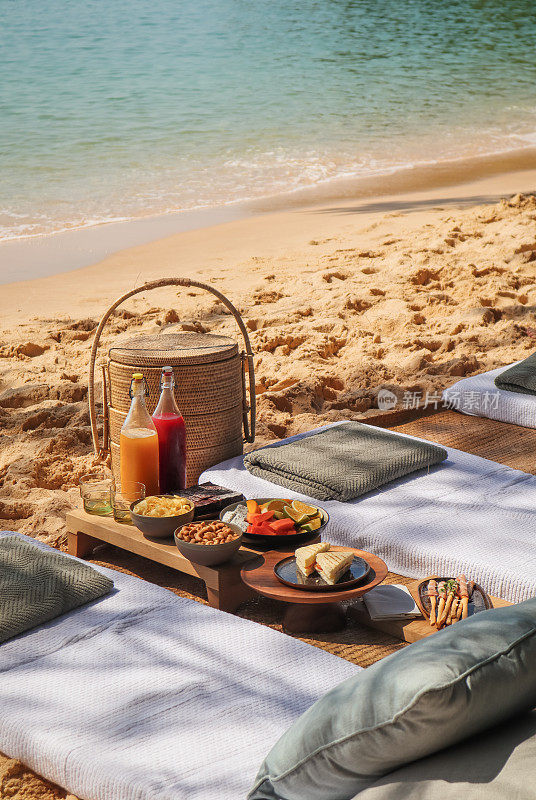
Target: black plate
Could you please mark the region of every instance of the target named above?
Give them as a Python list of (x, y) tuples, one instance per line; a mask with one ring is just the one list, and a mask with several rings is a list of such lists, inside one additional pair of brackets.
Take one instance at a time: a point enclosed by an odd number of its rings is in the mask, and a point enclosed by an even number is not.
[[(246, 532), (247, 524), (244, 528), (243, 540), (246, 544), (248, 540), (253, 543), (261, 545), (270, 545), (277, 547), (284, 545), (294, 545), (305, 544), (310, 540), (319, 536), (326, 526), (329, 521), (329, 513), (312, 501), (311, 505), (317, 507), (322, 516), (323, 522), (319, 528), (313, 532), (303, 532), (287, 535), (280, 535), (268, 536), (256, 534), (251, 534)], [(233, 511), (239, 505), (246, 505), (245, 501), (231, 504), (222, 510), (219, 516), (221, 521), (225, 513), (229, 511)], [(254, 498), (259, 505), (279, 498), (271, 497), (273, 498)]]
[(316, 571), (306, 578), (297, 568), (295, 555), (283, 559), (274, 566), (274, 573), (280, 582), (296, 589), (321, 592), (330, 591), (341, 591), (354, 586), (361, 582), (369, 573), (371, 569), (370, 565), (362, 558), (355, 556), (348, 570), (344, 573), (335, 585), (326, 584)]
[[(487, 610), (492, 608), (492, 604), (487, 594), (480, 585), (468, 579), (469, 598), (468, 609), (468, 616)], [(428, 582), (433, 578), (427, 578), (419, 583), (418, 588), (418, 595), (420, 600), (421, 612), (424, 608), (425, 616), (430, 617), (431, 603), (427, 593)], [(455, 580), (455, 577), (439, 577), (434, 579), (438, 582), (443, 581)]]

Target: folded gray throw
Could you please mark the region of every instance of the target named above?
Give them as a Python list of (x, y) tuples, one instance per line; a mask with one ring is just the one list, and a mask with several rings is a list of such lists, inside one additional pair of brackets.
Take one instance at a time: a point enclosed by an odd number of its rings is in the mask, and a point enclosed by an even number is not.
[(347, 422), (294, 442), (265, 447), (244, 456), (244, 463), (249, 472), (271, 482), (317, 499), (346, 501), (364, 494), (405, 475), (438, 463), (447, 458), (447, 451), (434, 444), (416, 441), (367, 425), (355, 422)]
[(534, 395), (536, 395), (536, 353), (533, 354), (518, 364), (511, 367), (503, 372), (495, 378), (495, 385), (501, 389), (513, 392)]
[(42, 550), (30, 541), (26, 542), (18, 536), (0, 537), (0, 643), (110, 592), (114, 582), (89, 566), (69, 558), (61, 553)]

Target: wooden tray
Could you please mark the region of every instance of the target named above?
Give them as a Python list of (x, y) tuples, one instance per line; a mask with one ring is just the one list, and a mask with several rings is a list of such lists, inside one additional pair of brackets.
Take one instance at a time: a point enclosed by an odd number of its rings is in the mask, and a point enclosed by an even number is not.
[[(406, 642), (412, 643), (426, 637), (437, 633), (437, 628), (430, 626), (428, 619), (421, 618), (410, 620), (394, 620), (372, 621), (364, 603), (359, 600), (353, 602), (348, 608), (348, 617), (356, 623), (381, 631)], [(494, 597), (488, 596), (492, 609), (512, 605), (509, 601)], [(414, 581), (406, 584), (413, 597), (417, 602), (416, 591), (420, 581)], [(400, 583), (405, 582), (401, 576)]]

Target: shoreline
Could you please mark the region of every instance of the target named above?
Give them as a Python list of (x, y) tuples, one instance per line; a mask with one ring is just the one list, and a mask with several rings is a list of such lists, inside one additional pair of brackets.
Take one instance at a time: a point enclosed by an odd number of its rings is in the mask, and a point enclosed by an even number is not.
[[(289, 254), (297, 254), (307, 263), (307, 254), (316, 249), (311, 243), (366, 231), (388, 215), (397, 215), (417, 222), (432, 211), (494, 203), (504, 197), (518, 193), (533, 193), (536, 187), (536, 168), (416, 191), (371, 196), (353, 201), (347, 198), (334, 203), (284, 210), (258, 209), (258, 213), (206, 227), (187, 230), (122, 249), (115, 249), (100, 259), (96, 247), (88, 250), (86, 265), (76, 268), (71, 261), (65, 271), (21, 281), (6, 283), (0, 288), (0, 307), (5, 325), (19, 325), (36, 318), (35, 313), (45, 306), (47, 316), (66, 317), (74, 306), (87, 316), (99, 317), (115, 297), (150, 280), (168, 276), (186, 275), (215, 281), (234, 263), (243, 275), (245, 287), (255, 285), (258, 261), (282, 258)], [(56, 263), (71, 258), (72, 252), (61, 248), (52, 251)], [(92, 229), (93, 233), (105, 232), (107, 226)]]
[(171, 211), (164, 214), (142, 216), (115, 222), (98, 222), (92, 225), (0, 241), (0, 263), (7, 265), (0, 269), (0, 286), (52, 276), (90, 266), (125, 249), (156, 242), (165, 238), (194, 230), (208, 229), (228, 222), (239, 221), (267, 214), (296, 211), (308, 212), (338, 201), (343, 207), (353, 200), (357, 202), (399, 196), (427, 190), (433, 193), (441, 188), (462, 187), (496, 177), (505, 177), (534, 169), (535, 177), (532, 187), (525, 187), (525, 191), (536, 190), (536, 148), (528, 146), (517, 150), (401, 168), (367, 177), (341, 177), (290, 192), (206, 208)]
[[(36, 310), (42, 308), (42, 298), (46, 296), (46, 315), (61, 317), (69, 314), (74, 303), (87, 316), (99, 317), (115, 297), (150, 280), (173, 275), (196, 277), (209, 281), (228, 270), (230, 264), (237, 264), (244, 275), (244, 286), (255, 284), (258, 260), (281, 258), (290, 253), (303, 253), (311, 250), (310, 242), (327, 240), (366, 230), (387, 215), (402, 215), (409, 220), (423, 218), (432, 211), (494, 203), (508, 195), (533, 193), (536, 188), (536, 168), (414, 191), (372, 196), (354, 200), (347, 198), (333, 203), (278, 210), (258, 209), (258, 213), (206, 227), (190, 229), (124, 248), (114, 248), (102, 258), (96, 246), (84, 252), (88, 259), (83, 266), (76, 268), (71, 260), (63, 272), (5, 284), (0, 288), (0, 307), (5, 325), (19, 325), (24, 321), (35, 318)], [(50, 253), (56, 264), (71, 258), (72, 251), (63, 249), (61, 244)], [(107, 226), (91, 229), (92, 233), (105, 232)]]

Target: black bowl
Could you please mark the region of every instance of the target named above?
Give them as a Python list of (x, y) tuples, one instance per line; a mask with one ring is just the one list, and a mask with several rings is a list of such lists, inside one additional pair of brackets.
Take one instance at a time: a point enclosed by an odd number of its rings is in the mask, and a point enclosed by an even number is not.
[[(316, 507), (323, 517), (323, 521), (320, 527), (313, 532), (305, 531), (292, 534), (270, 535), (257, 534), (247, 533), (244, 529), (244, 540), (264, 545), (271, 545), (280, 546), (283, 544), (287, 544), (291, 545), (303, 543), (314, 537), (315, 539), (324, 530), (329, 521), (329, 513), (315, 503), (310, 503)], [(234, 511), (239, 506), (247, 504), (245, 500), (240, 502), (231, 504), (221, 511), (219, 517), (223, 522), (223, 515), (230, 511)], [(254, 500), (260, 505), (268, 502), (272, 500), (278, 500), (283, 498), (271, 497), (266, 498), (248, 498)]]

